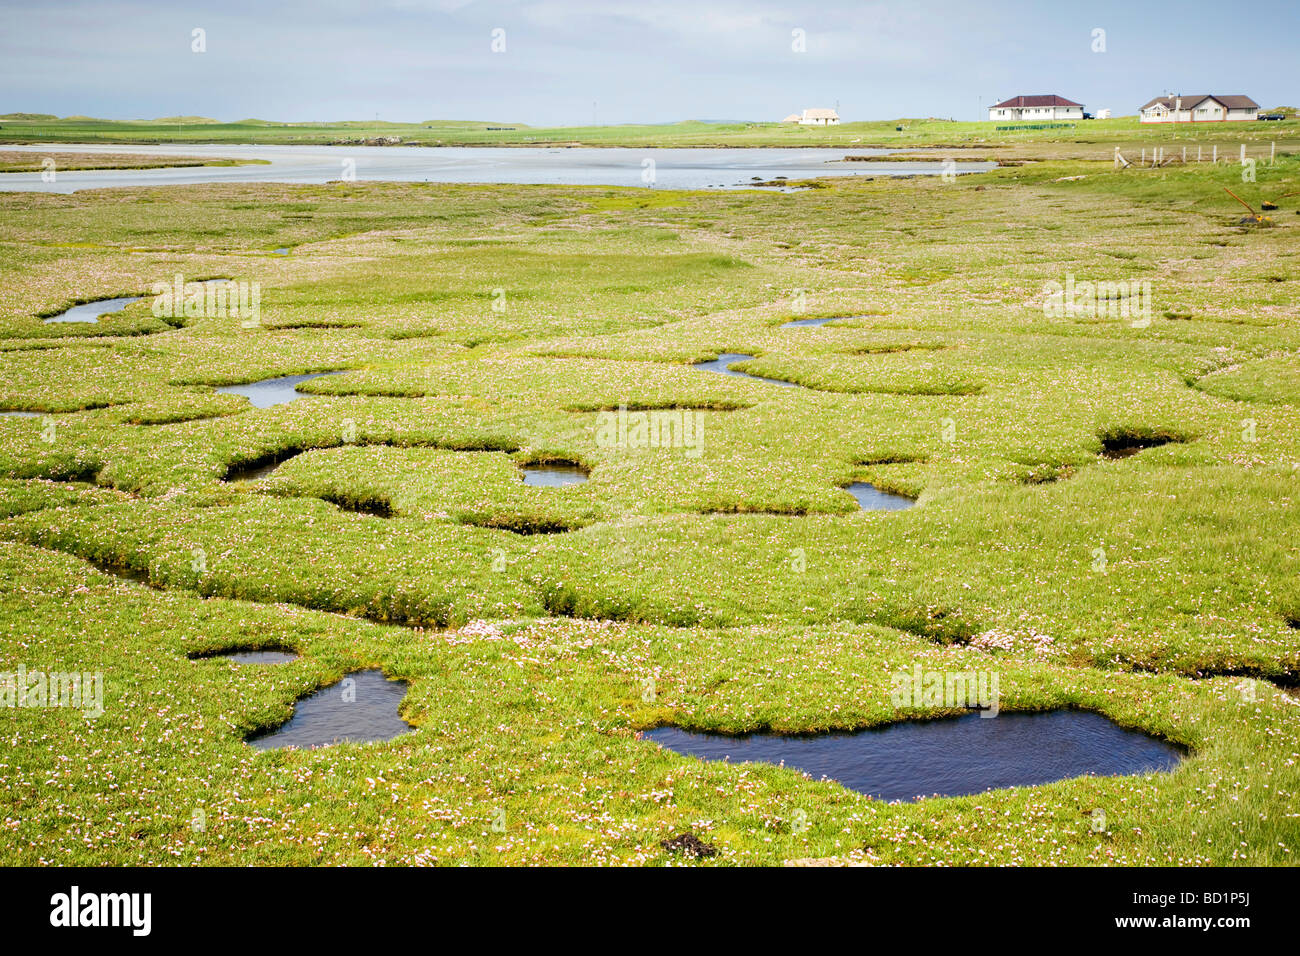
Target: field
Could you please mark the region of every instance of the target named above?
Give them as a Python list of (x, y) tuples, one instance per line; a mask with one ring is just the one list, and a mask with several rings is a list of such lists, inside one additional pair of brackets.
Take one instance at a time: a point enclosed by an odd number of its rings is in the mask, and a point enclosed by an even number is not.
[(92, 143), (153, 144), (159, 143), (320, 145), (325, 144), (359, 144), (400, 137), (401, 145), (456, 146), (715, 147), (948, 147), (943, 155), (968, 156), (970, 149), (998, 158), (1109, 159), (1115, 147), (1165, 146), (1168, 151), (1185, 146), (1236, 151), (1242, 142), (1254, 149), (1275, 142), (1280, 150), (1300, 150), (1300, 119), (1291, 114), (1283, 121), (1219, 124), (1140, 124), (1135, 115), (1082, 122), (1063, 128), (1033, 129), (1033, 125), (920, 118), (845, 123), (832, 127), (808, 127), (775, 122), (684, 122), (668, 124), (573, 127), (535, 127), (509, 122), (430, 121), (422, 123), (361, 122), (283, 123), (252, 119), (228, 123), (197, 117), (134, 121), (99, 120), (87, 117), (31, 117), (31, 113), (0, 116), (0, 143), (21, 144)]
[[(689, 830), (720, 850), (705, 866), (791, 862), (1292, 865), (1300, 845), (1300, 507), (1299, 158), (1282, 148), (1291, 121), (1235, 131), (1261, 160), (1252, 183), (1234, 163), (1113, 170), (1113, 145), (1134, 153), (1172, 130), (1073, 140), (999, 141), (1041, 160), (956, 179), (828, 180), (822, 189), (785, 193), (405, 184), (233, 185), (0, 195), (0, 408), (41, 416), (0, 419), (0, 667), (104, 673), (104, 715), (57, 708), (3, 710), (3, 864), (682, 863), (661, 841)], [(1003, 711), (1083, 707), (1186, 746), (1190, 756), (1171, 774), (1079, 780), (893, 805), (775, 766), (703, 764), (636, 738), (661, 723), (728, 732), (852, 729), (952, 711), (901, 711), (890, 700), (891, 676), (915, 666), (1000, 672)], [(243, 737), (286, 720), (296, 699), (363, 666), (412, 682), (401, 712), (418, 729), (384, 744), (258, 752)], [(93, 324), (42, 323), (77, 302), (149, 293), (176, 277), (259, 283), (260, 317), (157, 315), (149, 297)], [(621, 407), (700, 414), (700, 448), (612, 446), (601, 438), (601, 413)], [(307, 398), (261, 410), (213, 386), (337, 369), (302, 386)], [(1052, 309), (1052, 289), (1123, 282), (1123, 314)], [(907, 512), (860, 512), (843, 487), (858, 480), (919, 499)], [(591, 479), (568, 489), (524, 486), (520, 465), (575, 461)], [(255, 667), (199, 655), (256, 646), (299, 650), (291, 664)], [(740, 367), (798, 388), (690, 368), (725, 352), (755, 356)], [(982, 124), (938, 125), (915, 141), (979, 146)], [(818, 135), (897, 146), (884, 124)], [(86, 126), (45, 124), (32, 140), (93, 141)], [(247, 141), (246, 130), (194, 125), (193, 142)], [(283, 459), (270, 477), (233, 482), (232, 469)], [(1253, 207), (1278, 206), (1251, 222), (1225, 187)], [(821, 316), (832, 325), (782, 329), (788, 320)], [(764, 126), (751, 144), (783, 138), (787, 131)]]

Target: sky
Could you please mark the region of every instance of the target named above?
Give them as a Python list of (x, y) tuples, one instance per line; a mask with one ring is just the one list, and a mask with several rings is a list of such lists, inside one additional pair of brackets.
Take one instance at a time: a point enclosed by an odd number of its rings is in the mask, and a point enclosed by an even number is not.
[(1266, 108), (1300, 104), (1294, 45), (1300, 30), (1300, 0), (1255, 0), (1245, 3), (1036, 0), (824, 0), (812, 4), (771, 0), (296, 0), (0, 0), (0, 113), (21, 111), (125, 119), (197, 114), (223, 120), (480, 120), (548, 126), (710, 120), (776, 120), (807, 107), (837, 107), (844, 121), (917, 117), (986, 118), (988, 104), (1017, 95), (1054, 93), (1121, 116), (1162, 94), (1247, 94)]

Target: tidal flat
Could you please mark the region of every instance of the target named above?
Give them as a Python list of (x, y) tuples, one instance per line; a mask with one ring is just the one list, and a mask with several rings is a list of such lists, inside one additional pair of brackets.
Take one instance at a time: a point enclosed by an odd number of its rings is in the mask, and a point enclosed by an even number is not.
[[(1229, 164), (1117, 170), (1107, 161), (1055, 159), (944, 180), (843, 177), (803, 192), (404, 183), (216, 184), (0, 195), (0, 407), (34, 417), (0, 417), (0, 670), (102, 672), (103, 716), (48, 705), (0, 708), (7, 741), (4, 864), (665, 864), (683, 862), (661, 843), (687, 831), (719, 849), (701, 865), (773, 864), (819, 857), (886, 864), (1293, 865), (1300, 850), (1300, 709), (1291, 693), (1300, 676), (1300, 333), (1296, 246), (1300, 160), (1282, 153), (1248, 185)], [(996, 672), (1002, 714), (1080, 709), (1175, 745), (1187, 756), (1166, 773), (1087, 777), (895, 804), (778, 765), (707, 762), (652, 746), (639, 735), (664, 726), (707, 735), (843, 733), (965, 713), (956, 702), (891, 698), (895, 674)], [(297, 702), (359, 670), (404, 683), (394, 739), (262, 752), (245, 738), (288, 721)], [(178, 275), (259, 284), (261, 319), (153, 315), (149, 289)], [(1151, 314), (1045, 308), (1045, 288), (1149, 280)], [(600, 440), (602, 412), (689, 410), (701, 442)], [(191, 660), (245, 648), (294, 648), (298, 659), (274, 667)], [(290, 376), (295, 400), (262, 408), (229, 387)], [(43, 323), (74, 303), (146, 296), (91, 322)], [(917, 503), (899, 511), (864, 510), (845, 489), (861, 484)], [(560, 467), (587, 480), (552, 488), (522, 481), (528, 470)], [(1252, 204), (1277, 200), (1267, 224), (1246, 225), (1225, 186)], [(721, 355), (746, 374), (702, 374)]]

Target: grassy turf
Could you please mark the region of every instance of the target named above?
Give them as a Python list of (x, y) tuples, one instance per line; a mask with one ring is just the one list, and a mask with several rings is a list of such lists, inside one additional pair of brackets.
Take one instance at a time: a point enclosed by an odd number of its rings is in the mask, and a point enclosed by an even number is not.
[[(957, 180), (830, 181), (824, 190), (785, 194), (397, 184), (229, 185), (0, 196), (0, 407), (45, 415), (0, 419), (1, 668), (103, 670), (107, 711), (5, 710), (5, 863), (676, 862), (658, 841), (690, 828), (721, 848), (721, 864), (836, 856), (885, 862), (1290, 863), (1296, 849), (1297, 705), (1287, 692), (1300, 675), (1296, 237), (1300, 161), (1284, 156), (1245, 184), (1236, 165), (1127, 170), (1075, 159), (1033, 163)], [(1004, 710), (1083, 706), (1187, 745), (1193, 755), (1172, 775), (1079, 781), (892, 807), (782, 768), (708, 765), (659, 751), (634, 733), (659, 722), (730, 731), (854, 728), (915, 716), (890, 704), (891, 674), (921, 661), (927, 668), (999, 670)], [(387, 744), (254, 753), (241, 736), (285, 719), (295, 698), (368, 665), (413, 682), (402, 711), (419, 730)], [(226, 316), (156, 319), (149, 299), (91, 325), (41, 323), (73, 302), (144, 293), (177, 274), (261, 283), (261, 324)], [(615, 446), (601, 439), (602, 412), (621, 407), (699, 414), (700, 448)], [(1150, 282), (1150, 320), (1045, 311), (1048, 283)], [(212, 386), (325, 369), (296, 402), (260, 410)], [(519, 466), (549, 459), (583, 464), (591, 480), (566, 489), (523, 486)], [(235, 646), (299, 648), (293, 664), (256, 668), (186, 656)], [(906, 512), (860, 513), (843, 486), (860, 479), (919, 498)], [(725, 352), (755, 356), (737, 367), (799, 388), (690, 368)], [(1245, 226), (1225, 185), (1252, 204), (1276, 200), (1269, 226)], [(233, 467), (283, 460), (256, 482), (226, 481)], [(1135, 442), (1155, 445), (1116, 461), (1100, 452)], [(781, 328), (809, 315), (839, 317), (822, 328)]]
[(85, 117), (0, 118), (0, 143), (104, 143), (359, 144), (384, 138), (400, 138), (402, 145), (448, 146), (731, 147), (950, 147), (981, 150), (993, 155), (1063, 158), (1108, 158), (1116, 145), (1135, 149), (1164, 145), (1168, 154), (1184, 145), (1209, 151), (1217, 145), (1223, 155), (1245, 141), (1254, 155), (1258, 147), (1276, 141), (1280, 149), (1300, 147), (1300, 120), (1293, 116), (1284, 121), (1216, 124), (1141, 124), (1135, 115), (1088, 121), (1057, 129), (1030, 129), (1032, 125), (917, 118), (848, 122), (832, 127), (809, 127), (776, 122), (716, 123), (693, 121), (665, 124), (542, 128), (507, 122), (428, 121), (421, 123), (356, 122), (286, 123), (258, 120), (223, 122), (193, 118), (127, 121), (102, 120)]

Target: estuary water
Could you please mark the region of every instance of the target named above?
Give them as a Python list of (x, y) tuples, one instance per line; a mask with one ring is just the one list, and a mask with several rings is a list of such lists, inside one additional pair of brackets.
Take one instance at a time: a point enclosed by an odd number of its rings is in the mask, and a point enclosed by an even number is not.
[[(142, 187), (204, 183), (318, 183), (353, 178), (359, 181), (589, 185), (679, 189), (738, 188), (783, 177), (792, 180), (829, 176), (937, 175), (944, 171), (942, 162), (846, 162), (845, 156), (888, 155), (892, 150), (873, 148), (683, 148), (485, 147), (226, 145), (59, 144), (0, 146), (0, 152), (119, 154), (266, 160), (267, 165), (116, 170), (55, 171), (54, 182), (43, 182), (41, 173), (0, 173), (0, 191), (70, 192), (100, 187)], [(992, 167), (993, 163), (956, 163), (957, 173), (978, 172)]]

